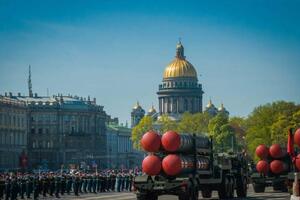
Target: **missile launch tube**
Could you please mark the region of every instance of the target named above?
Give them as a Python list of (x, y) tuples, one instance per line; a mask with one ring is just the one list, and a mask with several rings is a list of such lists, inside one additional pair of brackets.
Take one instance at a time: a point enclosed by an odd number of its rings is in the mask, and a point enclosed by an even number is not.
[(173, 131), (168, 131), (163, 135), (161, 140), (163, 148), (167, 151), (170, 152), (178, 152), (182, 153), (193, 152), (194, 150), (194, 146), (193, 141), (195, 138), (195, 143), (196, 151), (199, 152), (203, 151), (208, 152), (210, 152), (210, 148), (211, 142), (209, 138), (205, 136), (195, 136), (187, 134), (183, 134), (179, 135), (179, 134)]
[[(194, 158), (191, 156), (186, 156), (174, 154), (170, 154), (164, 158), (162, 162), (162, 167), (164, 171), (167, 175), (172, 176), (193, 172), (195, 169), (195, 165)], [(196, 170), (209, 170), (210, 164), (209, 158), (208, 158), (204, 156), (197, 156), (196, 163)]]

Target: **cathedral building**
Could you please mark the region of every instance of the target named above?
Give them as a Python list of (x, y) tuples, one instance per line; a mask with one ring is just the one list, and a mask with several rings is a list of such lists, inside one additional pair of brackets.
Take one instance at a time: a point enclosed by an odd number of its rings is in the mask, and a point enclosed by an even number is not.
[[(163, 78), (157, 93), (158, 97), (159, 111), (158, 109), (158, 113), (153, 106), (148, 110), (147, 116), (151, 116), (155, 120), (159, 119), (159, 117), (163, 115), (167, 115), (171, 120), (180, 120), (183, 113), (188, 112), (194, 114), (194, 113), (203, 112), (203, 96), (204, 92), (202, 88), (202, 84), (198, 82), (198, 77), (197, 72), (195, 68), (186, 58), (184, 52), (184, 48), (181, 42), (179, 41), (176, 47), (176, 53), (175, 57), (166, 67), (163, 74)], [(132, 128), (139, 123), (139, 122), (145, 114), (144, 109), (137, 103), (132, 110), (131, 114)], [(205, 106), (204, 112), (208, 112), (212, 116), (214, 116), (221, 112), (229, 116), (229, 113), (222, 104), (220, 108), (216, 108), (210, 100), (206, 107)]]
[(184, 112), (188, 112), (193, 113), (202, 112), (202, 96), (203, 94), (202, 85), (198, 83), (197, 73), (195, 68), (190, 62), (186, 60), (184, 53), (184, 48), (180, 41), (176, 47), (176, 54), (175, 58), (165, 69), (162, 82), (159, 86), (158, 94), (159, 106), (159, 115), (167, 114), (171, 119), (179, 120), (181, 116)]

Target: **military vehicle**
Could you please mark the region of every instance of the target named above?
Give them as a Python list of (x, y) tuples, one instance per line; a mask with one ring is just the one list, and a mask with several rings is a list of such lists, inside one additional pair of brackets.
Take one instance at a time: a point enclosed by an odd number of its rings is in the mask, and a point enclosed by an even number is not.
[(198, 199), (199, 190), (204, 198), (210, 198), (213, 190), (218, 191), (219, 199), (228, 199), (233, 198), (235, 189), (238, 197), (242, 198), (247, 196), (248, 170), (248, 164), (243, 154), (214, 153), (213, 148), (213, 142), (209, 137), (186, 134), (178, 134), (173, 131), (168, 131), (161, 136), (152, 131), (150, 131), (143, 135), (141, 142), (142, 148), (151, 153), (143, 160), (142, 167), (145, 175), (135, 177), (134, 184), (138, 200), (157, 200), (159, 195), (175, 195), (179, 197), (179, 200), (194, 200)]
[(264, 192), (266, 187), (272, 186), (274, 191), (288, 192), (288, 188), (291, 182), (289, 179), (291, 172), (295, 170), (291, 157), (287, 153), (286, 149), (282, 148), (279, 144), (274, 144), (269, 148), (262, 144), (256, 148), (256, 154), (261, 160), (258, 161), (255, 168), (251, 174), (251, 180), (255, 192), (258, 193)]

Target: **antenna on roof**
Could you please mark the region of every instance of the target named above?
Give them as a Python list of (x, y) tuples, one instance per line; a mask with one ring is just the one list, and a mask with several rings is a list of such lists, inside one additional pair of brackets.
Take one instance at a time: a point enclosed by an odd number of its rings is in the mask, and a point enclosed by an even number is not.
[(33, 97), (32, 87), (31, 76), (31, 67), (29, 64), (29, 71), (28, 82), (29, 96), (29, 97)]

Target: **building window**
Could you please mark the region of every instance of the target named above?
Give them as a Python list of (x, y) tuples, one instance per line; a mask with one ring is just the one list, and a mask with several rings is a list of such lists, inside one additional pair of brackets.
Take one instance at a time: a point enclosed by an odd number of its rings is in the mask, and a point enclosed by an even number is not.
[(16, 124), (16, 118), (17, 117), (13, 116), (13, 125), (15, 128)]
[(184, 101), (184, 110), (185, 112), (188, 111), (188, 100), (186, 98)]
[(49, 134), (49, 129), (47, 127), (45, 130), (46, 135), (47, 134)]
[(38, 131), (39, 134), (42, 134), (43, 133), (43, 129), (41, 128), (39, 128)]
[(32, 128), (31, 130), (31, 134), (34, 134), (35, 132), (35, 128)]

